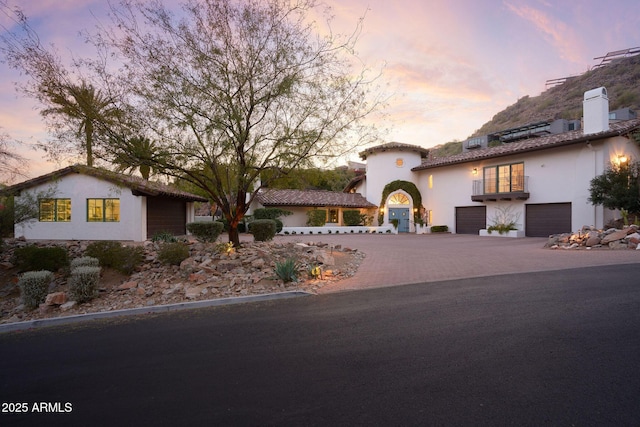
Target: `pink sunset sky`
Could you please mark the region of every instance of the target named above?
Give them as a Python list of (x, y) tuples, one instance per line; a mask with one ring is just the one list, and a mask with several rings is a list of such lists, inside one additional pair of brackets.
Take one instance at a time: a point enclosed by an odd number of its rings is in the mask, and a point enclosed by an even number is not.
[[(359, 57), (374, 68), (384, 64), (383, 78), (391, 96), (384, 126), (389, 129), (382, 142), (394, 141), (422, 146), (426, 148), (454, 140), (463, 140), (503, 109), (525, 95), (535, 96), (544, 91), (546, 80), (584, 73), (598, 63), (594, 58), (612, 51), (640, 46), (640, 2), (635, 0), (402, 0), (327, 0), (335, 15), (335, 28), (353, 29), (365, 11), (366, 16), (358, 48)], [(92, 30), (98, 22), (108, 24), (106, 0), (4, 0), (11, 4), (19, 4), (45, 45), (53, 43), (60, 53), (80, 56), (89, 49), (79, 34), (81, 30)], [(30, 159), (27, 176), (34, 177), (66, 165), (45, 161), (43, 153), (28, 149), (28, 145), (48, 138), (35, 101), (16, 93), (13, 83), (21, 78), (19, 74), (0, 63), (0, 131), (25, 144), (16, 150)], [(2, 25), (9, 26), (7, 18), (0, 15)], [(350, 159), (359, 160), (355, 153)]]

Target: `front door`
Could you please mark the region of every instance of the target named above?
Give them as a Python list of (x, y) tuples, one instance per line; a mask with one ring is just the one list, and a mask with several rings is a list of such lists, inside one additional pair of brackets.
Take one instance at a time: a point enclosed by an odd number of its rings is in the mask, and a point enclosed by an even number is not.
[(389, 222), (394, 219), (398, 219), (398, 232), (409, 232), (409, 216), (410, 208), (389, 208)]

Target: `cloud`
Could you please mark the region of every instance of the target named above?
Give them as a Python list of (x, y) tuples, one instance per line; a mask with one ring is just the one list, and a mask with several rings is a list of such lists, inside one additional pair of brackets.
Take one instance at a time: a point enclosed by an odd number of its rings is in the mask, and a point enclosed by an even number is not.
[[(558, 52), (563, 59), (576, 63), (584, 63), (584, 53), (581, 48), (581, 44), (577, 42), (578, 38), (575, 32), (571, 27), (561, 20), (554, 17), (544, 11), (525, 4), (521, 4), (517, 5), (508, 1), (504, 1), (504, 5), (513, 13), (523, 19), (531, 23)], [(543, 3), (544, 6), (551, 7), (550, 3)]]

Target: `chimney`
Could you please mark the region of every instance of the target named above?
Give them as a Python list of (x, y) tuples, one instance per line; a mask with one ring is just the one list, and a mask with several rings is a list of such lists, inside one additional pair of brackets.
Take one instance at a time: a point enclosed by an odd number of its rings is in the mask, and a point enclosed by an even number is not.
[(584, 92), (583, 109), (583, 124), (584, 122), (583, 132), (585, 135), (608, 131), (609, 129), (609, 103), (606, 88), (601, 87)]

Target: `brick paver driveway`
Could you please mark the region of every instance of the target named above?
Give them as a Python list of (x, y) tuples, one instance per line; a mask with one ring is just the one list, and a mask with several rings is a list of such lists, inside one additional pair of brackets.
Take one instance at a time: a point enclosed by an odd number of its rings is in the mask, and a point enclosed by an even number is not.
[(326, 235), (280, 236), (283, 241), (320, 242), (354, 248), (364, 252), (366, 256), (355, 276), (321, 288), (321, 293), (378, 287), (515, 273), (556, 270), (604, 265), (640, 263), (640, 251), (632, 250), (584, 249), (580, 250), (548, 249), (543, 247), (547, 238), (526, 238), (516, 239), (497, 237), (484, 237), (468, 235), (444, 234), (350, 235)]

